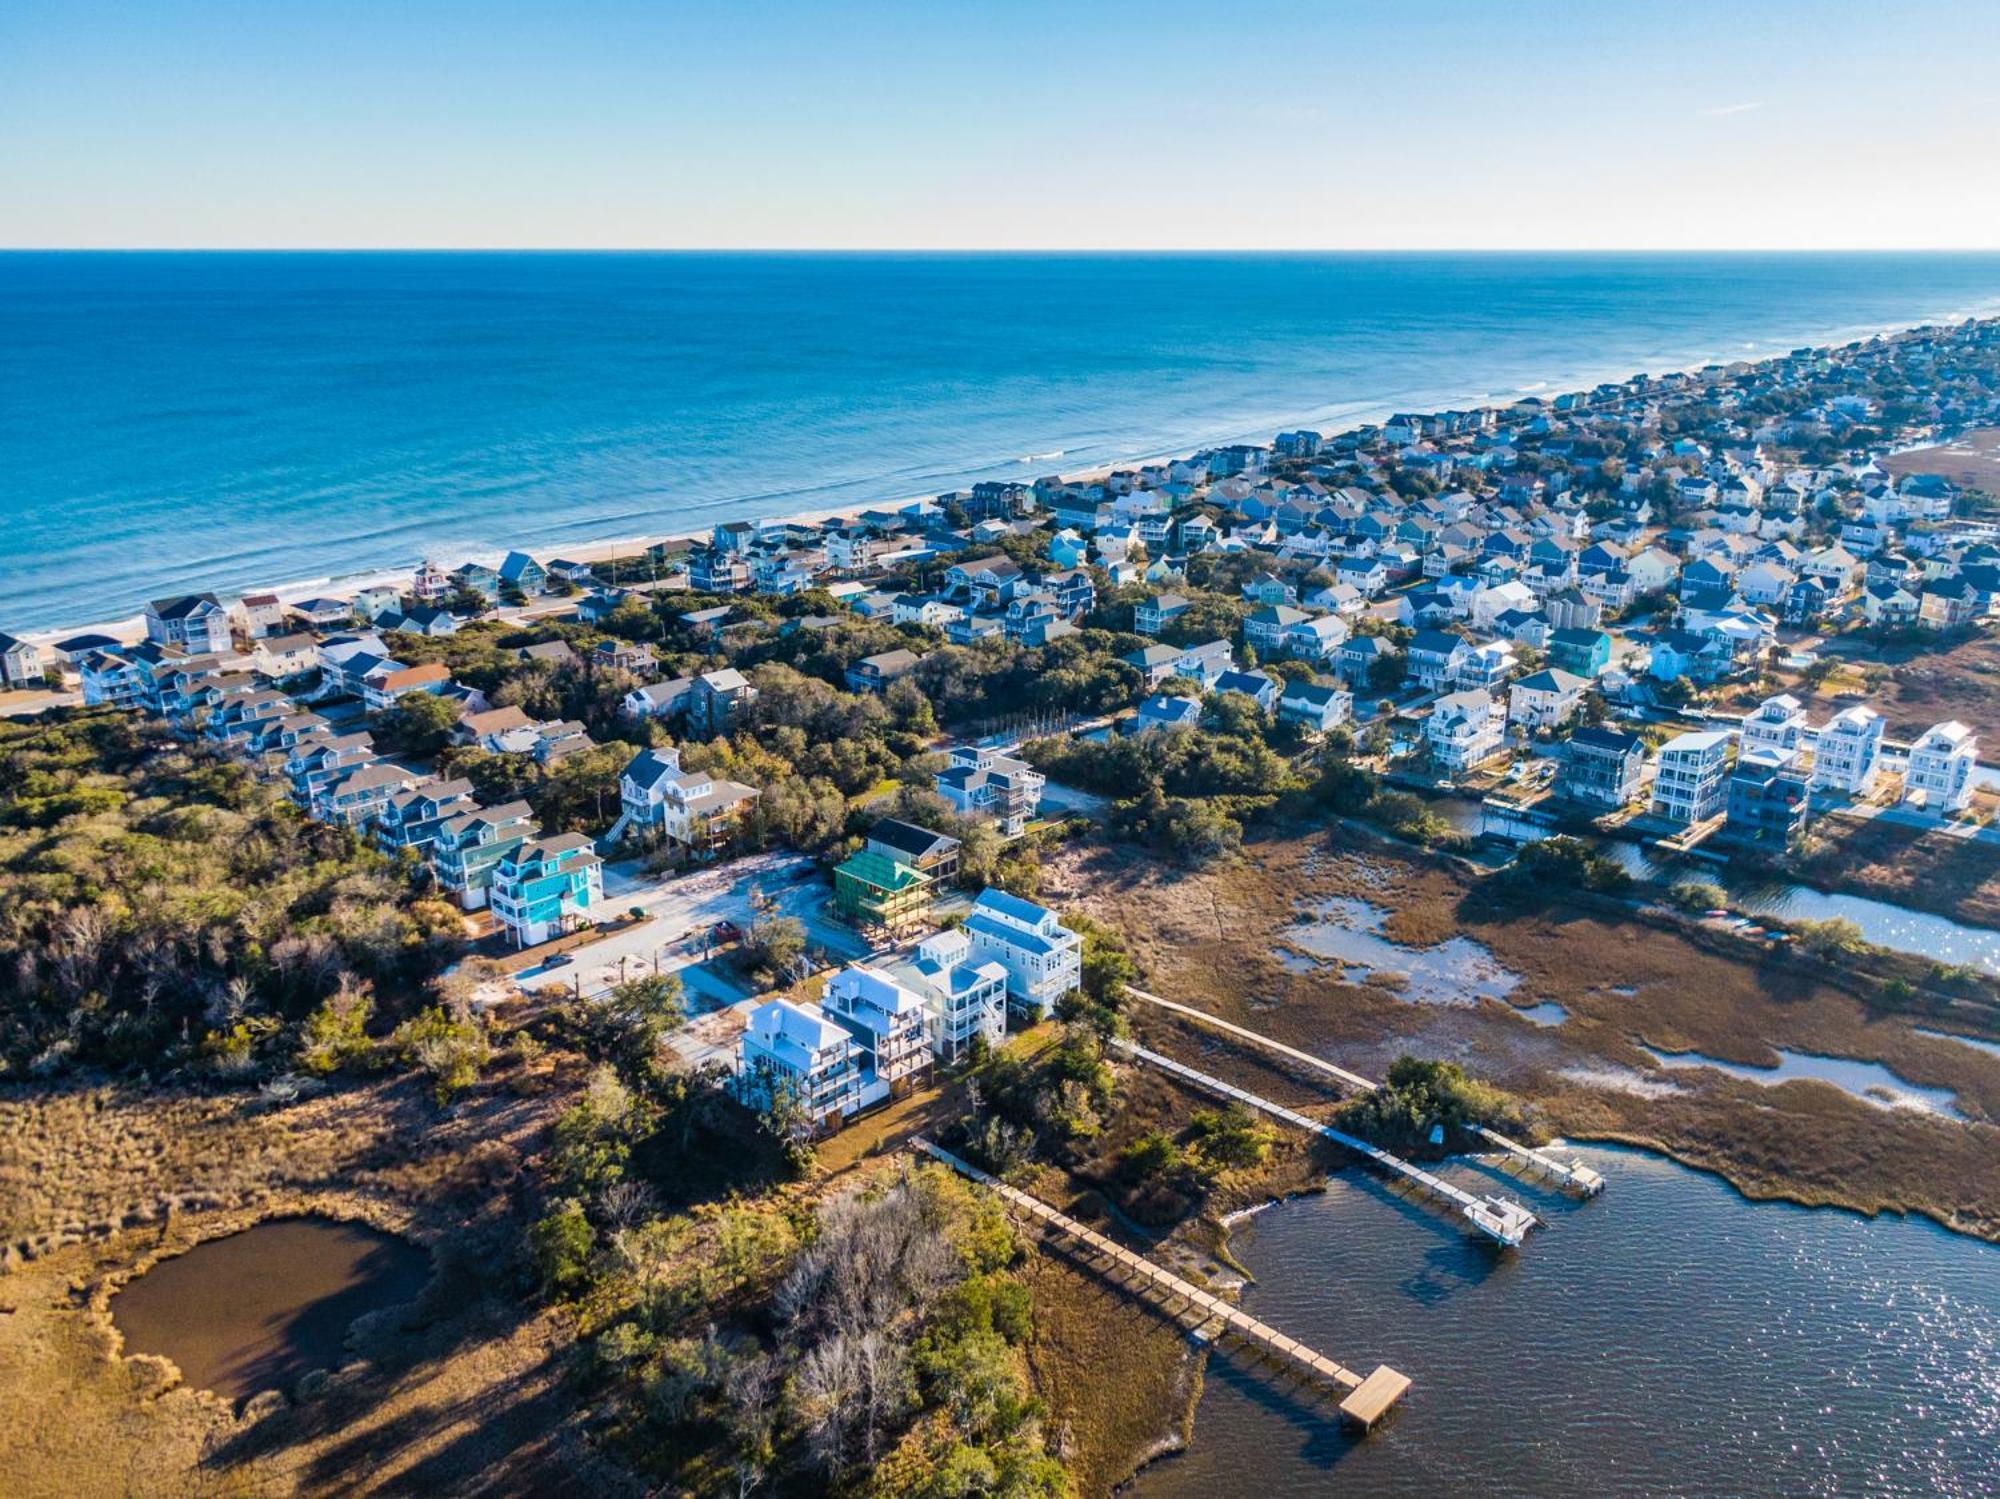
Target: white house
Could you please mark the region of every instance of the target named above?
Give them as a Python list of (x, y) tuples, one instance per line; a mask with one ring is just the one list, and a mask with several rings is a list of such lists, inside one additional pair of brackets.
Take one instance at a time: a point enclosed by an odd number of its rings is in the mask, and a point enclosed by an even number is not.
[(1558, 668), (1545, 668), (1515, 681), (1509, 689), (1508, 720), (1529, 730), (1559, 727), (1577, 712), (1586, 683), (1585, 679)]
[(694, 677), (683, 677), (668, 681), (653, 683), (634, 689), (626, 694), (622, 702), (623, 711), (632, 718), (643, 719), (666, 717), (680, 710), (686, 703), (693, 687)]
[(1653, 814), (1688, 826), (1722, 814), (1727, 796), (1729, 734), (1718, 731), (1700, 731), (1681, 734), (1661, 747), (1651, 806)]
[(1455, 692), (1439, 698), (1425, 724), (1426, 740), (1436, 766), (1450, 774), (1460, 774), (1501, 751), (1504, 738), (1504, 722), (1494, 699), (1484, 689)]
[(1763, 701), (1756, 710), (1745, 716), (1742, 723), (1741, 744), (1743, 750), (1766, 749), (1788, 752), (1799, 750), (1808, 731), (1807, 714), (1799, 700), (1789, 694), (1779, 694)]
[(1811, 783), (1813, 789), (1837, 792), (1863, 798), (1871, 794), (1878, 776), (1880, 750), (1885, 723), (1879, 712), (1865, 706), (1852, 706), (1839, 712), (1818, 732)]
[(975, 960), (996, 962), (1007, 971), (1007, 993), (1014, 1008), (1037, 1020), (1046, 1017), (1058, 999), (1081, 982), (1081, 936), (1060, 924), (1053, 911), (997, 889), (982, 890), (963, 926)]
[(948, 1063), (959, 1061), (980, 1038), (990, 1048), (1004, 1041), (1008, 970), (995, 960), (973, 961), (971, 938), (957, 928), (935, 932), (919, 943), (914, 955), (896, 965), (896, 976), (923, 996), (927, 1012), (930, 1044), (937, 1057)]
[(992, 747), (962, 746), (952, 750), (948, 765), (934, 775), (934, 788), (963, 815), (993, 817), (1009, 838), (1020, 833), (1037, 812), (1046, 778), (1027, 763)]
[(622, 814), (606, 841), (615, 842), (634, 829), (653, 828), (698, 856), (707, 856), (728, 841), (741, 817), (749, 811), (759, 794), (756, 788), (705, 772), (683, 772), (677, 748), (643, 750), (624, 768), (620, 780)]
[(1911, 747), (1902, 800), (1937, 813), (1961, 811), (1970, 801), (1977, 756), (1977, 738), (1966, 725), (1953, 720), (1932, 727)]
[(892, 1096), (929, 1070), (933, 1054), (927, 1032), (927, 1008), (923, 996), (878, 969), (857, 962), (841, 970), (829, 979), (820, 1001), (824, 1013), (851, 1034), (864, 1055), (864, 1069), (876, 1084), (886, 1084)]
[(777, 999), (753, 1008), (740, 1043), (739, 1093), (753, 1107), (767, 1106), (780, 1096), (790, 1098), (818, 1127), (834, 1124), (863, 1105), (863, 1081), (859, 1050), (849, 1032), (832, 1020), (818, 1007)]
[(1297, 722), (1314, 731), (1323, 732), (1349, 720), (1352, 713), (1352, 694), (1338, 687), (1317, 685), (1309, 682), (1293, 682), (1286, 686), (1278, 706), (1278, 715), (1281, 721)]

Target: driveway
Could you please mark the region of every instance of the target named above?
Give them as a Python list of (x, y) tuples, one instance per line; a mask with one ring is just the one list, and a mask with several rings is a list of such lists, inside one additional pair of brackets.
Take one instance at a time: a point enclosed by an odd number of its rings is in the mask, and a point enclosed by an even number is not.
[(797, 918), (804, 924), (809, 945), (823, 950), (832, 962), (868, 957), (872, 949), (855, 931), (835, 919), (828, 908), (832, 893), (810, 860), (797, 854), (771, 853), (663, 877), (645, 875), (635, 860), (604, 866), (606, 911), (643, 910), (647, 918), (573, 951), (574, 963), (552, 971), (550, 977), (570, 984), (586, 996), (602, 993), (622, 979), (653, 972), (680, 973), (692, 996), (724, 1004), (743, 996), (711, 968), (697, 968), (714, 952), (708, 936), (719, 922), (728, 921), (746, 931), (757, 913), (756, 898), (767, 898), (774, 912)]

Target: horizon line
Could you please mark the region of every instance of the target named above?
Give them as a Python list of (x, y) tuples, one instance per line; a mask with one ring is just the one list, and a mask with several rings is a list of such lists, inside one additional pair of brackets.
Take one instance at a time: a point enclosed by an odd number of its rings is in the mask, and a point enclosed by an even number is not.
[(1948, 245), (1533, 246), (1423, 245), (1344, 246), (1049, 246), (575, 245), (484, 245), (480, 244), (342, 245), (228, 244), (36, 245), (0, 244), (0, 254), (450, 254), (705, 255), (1116, 256), (1200, 256), (1471, 255), (1510, 256), (1545, 255), (1839, 255), (1872, 254), (2000, 255), (2000, 244), (1970, 246)]

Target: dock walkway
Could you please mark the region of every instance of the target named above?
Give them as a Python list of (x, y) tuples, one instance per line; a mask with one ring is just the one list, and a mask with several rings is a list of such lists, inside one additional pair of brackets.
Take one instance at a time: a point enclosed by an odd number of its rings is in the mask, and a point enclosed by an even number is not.
[(1477, 1196), (1373, 1144), (1131, 1042), (1113, 1038), (1110, 1046), (1210, 1093), (1232, 1100), (1303, 1130), (1329, 1138), (1427, 1194), (1447, 1202), (1480, 1233), (1506, 1248), (1518, 1248), (1537, 1219), (1528, 1209), (1510, 1199), (1491, 1195)]
[(1218, 1323), (1217, 1336), (1226, 1334), (1264, 1354), (1278, 1358), (1345, 1392), (1340, 1404), (1342, 1415), (1364, 1429), (1370, 1428), (1397, 1402), (1410, 1385), (1408, 1377), (1383, 1364), (1365, 1377), (1302, 1344), (1233, 1305), (1113, 1241), (1031, 1195), (1008, 1185), (919, 1135), (910, 1144), (956, 1172), (994, 1192), (1010, 1208), (1099, 1257), (1138, 1276), (1163, 1295), (1167, 1309), (1178, 1320), (1190, 1320), (1197, 1331)]
[[(1358, 1092), (1373, 1092), (1379, 1085), (1375, 1081), (1199, 1009), (1127, 985), (1127, 995), (1249, 1043), (1334, 1079), (1344, 1088)], [(1602, 1192), (1605, 1183), (1600, 1173), (1576, 1161), (1565, 1161), (1535, 1147), (1529, 1147), (1481, 1125), (1476, 1133), (1525, 1168), (1542, 1172), (1566, 1188), (1588, 1198)]]

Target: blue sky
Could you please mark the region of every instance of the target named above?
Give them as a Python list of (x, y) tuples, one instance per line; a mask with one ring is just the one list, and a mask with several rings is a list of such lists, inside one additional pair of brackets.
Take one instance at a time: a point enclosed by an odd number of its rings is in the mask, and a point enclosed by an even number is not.
[(1077, 248), (2000, 247), (2000, 3), (1780, 1), (1433, 4), (1214, 0), (1210, 3), (769, 3), (765, 0), (394, 3), (0, 0), (0, 244), (15, 246), (420, 246)]

